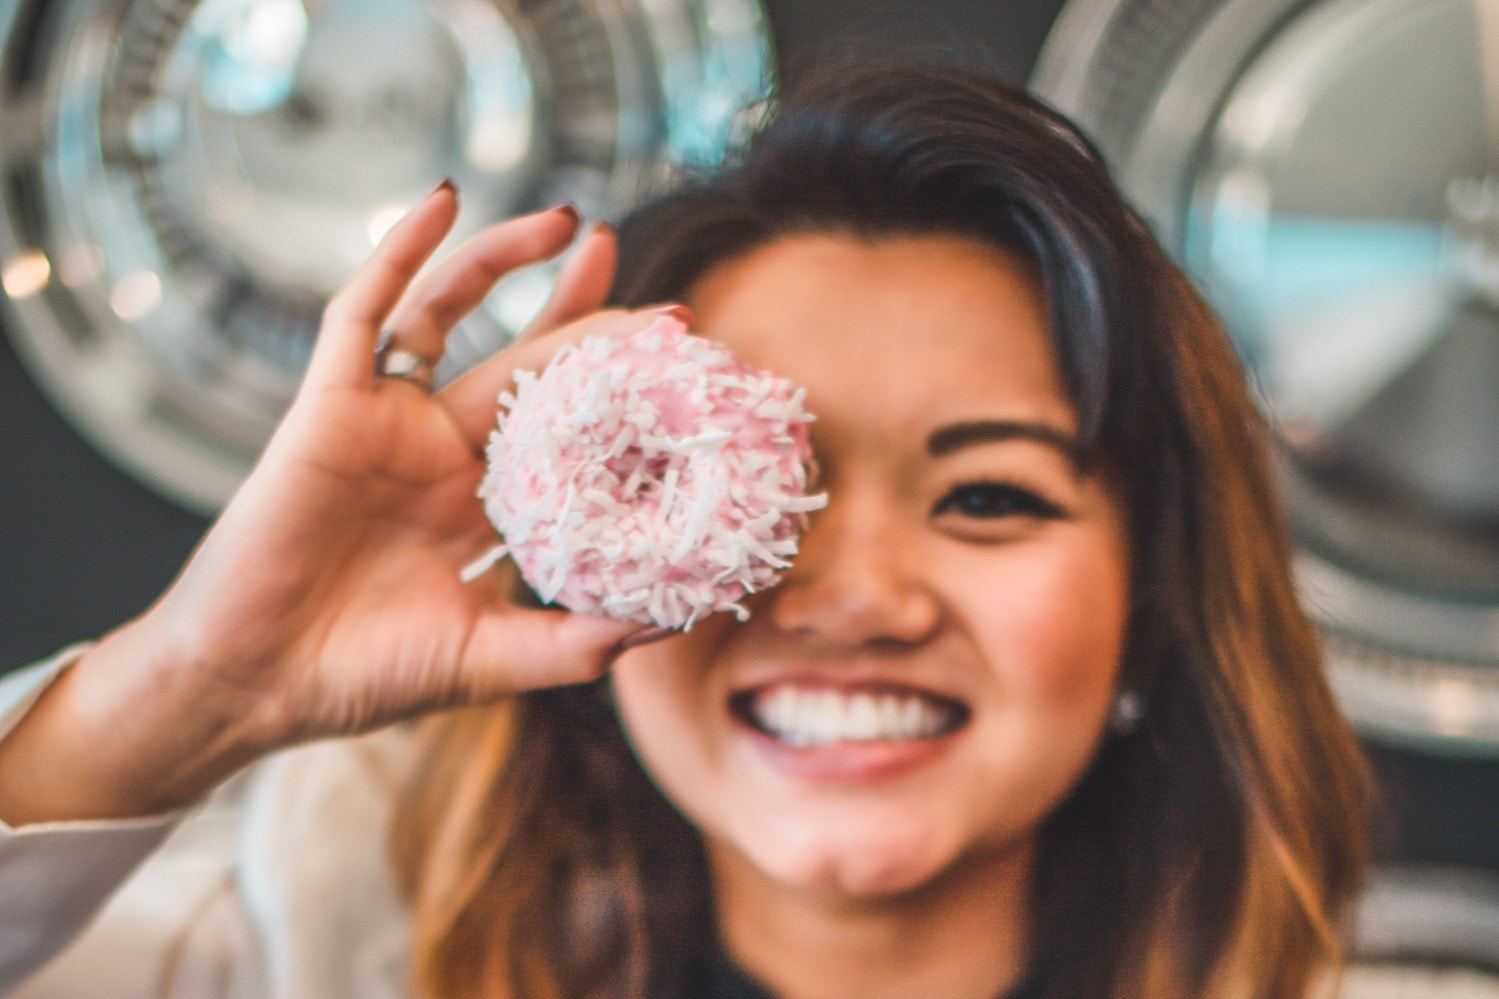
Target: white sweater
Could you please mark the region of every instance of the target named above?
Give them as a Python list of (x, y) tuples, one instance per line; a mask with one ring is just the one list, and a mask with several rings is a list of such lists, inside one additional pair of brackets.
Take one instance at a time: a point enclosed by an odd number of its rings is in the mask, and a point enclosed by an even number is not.
[[(13, 828), (0, 821), (0, 995), (26, 999), (71, 999), (108, 995), (111, 999), (297, 997), (377, 999), (409, 995), (409, 923), (389, 870), (387, 844), (395, 787), (414, 750), (410, 726), (396, 726), (361, 737), (310, 744), (271, 755), (242, 771), (192, 808), (141, 819), (42, 823)], [(4, 738), (52, 680), (91, 647), (84, 641), (0, 680), (0, 739)]]

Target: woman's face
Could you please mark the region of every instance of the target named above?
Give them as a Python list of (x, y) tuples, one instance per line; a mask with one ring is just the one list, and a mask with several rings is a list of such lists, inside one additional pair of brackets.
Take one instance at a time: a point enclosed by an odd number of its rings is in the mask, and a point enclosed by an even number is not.
[(920, 887), (950, 869), (1021, 847), (1080, 776), (1101, 736), (1119, 664), (1128, 609), (1126, 536), (1120, 504), (1103, 481), (1079, 475), (1068, 453), (1076, 422), (1050, 348), (1040, 291), (1024, 265), (991, 246), (958, 236), (910, 236), (872, 242), (816, 234), (785, 237), (711, 269), (685, 300), (697, 315), (697, 331), (807, 388), (811, 438), (830, 503), (812, 516), (794, 564), (775, 587), (748, 598), (749, 621), (718, 613), (686, 633), (625, 652), (612, 673), (618, 707), (634, 749), (665, 794), (705, 835), (711, 856), (781, 885), (872, 896)]

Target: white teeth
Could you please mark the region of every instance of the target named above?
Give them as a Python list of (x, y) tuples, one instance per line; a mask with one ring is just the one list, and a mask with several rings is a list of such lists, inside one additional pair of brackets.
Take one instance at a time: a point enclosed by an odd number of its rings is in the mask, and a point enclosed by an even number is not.
[(951, 721), (951, 709), (919, 695), (876, 694), (866, 691), (845, 694), (837, 691), (800, 689), (790, 685), (778, 685), (757, 695), (752, 701), (751, 709), (760, 725), (784, 741), (797, 746), (824, 745), (839, 741), (864, 742), (881, 740), (906, 741), (930, 737), (944, 730)]
[(833, 741), (842, 729), (844, 699), (828, 690), (817, 697), (812, 715), (811, 730), (813, 741), (820, 744)]
[(866, 693), (859, 693), (849, 699), (845, 728), (848, 738), (855, 740), (867, 740), (875, 737), (879, 730), (879, 717), (874, 697)]
[(796, 710), (797, 698), (794, 690), (785, 686), (776, 688), (767, 696), (762, 696), (756, 699), (757, 718), (767, 727), (777, 732), (786, 732), (792, 728)]
[(901, 734), (907, 738), (914, 738), (922, 732), (924, 715), (922, 711), (923, 704), (907, 697), (902, 703), (899, 727)]

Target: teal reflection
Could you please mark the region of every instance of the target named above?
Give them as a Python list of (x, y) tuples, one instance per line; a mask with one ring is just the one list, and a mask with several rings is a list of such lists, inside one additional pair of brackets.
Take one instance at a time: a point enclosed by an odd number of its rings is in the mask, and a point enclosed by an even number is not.
[(1305, 216), (1273, 216), (1220, 203), (1194, 210), (1187, 219), (1186, 250), (1190, 266), (1251, 357), (1273, 331), (1308, 313), (1329, 311), (1370, 297), (1393, 286), (1444, 283), (1454, 273), (1455, 247), (1445, 226), (1428, 222), (1379, 219), (1345, 219)]
[(217, 110), (238, 115), (259, 114), (278, 105), (290, 97), (309, 28), (308, 15), (300, 0), (233, 0), (204, 3), (196, 10), (185, 34), (183, 49), (201, 51), (201, 84), (204, 103)]

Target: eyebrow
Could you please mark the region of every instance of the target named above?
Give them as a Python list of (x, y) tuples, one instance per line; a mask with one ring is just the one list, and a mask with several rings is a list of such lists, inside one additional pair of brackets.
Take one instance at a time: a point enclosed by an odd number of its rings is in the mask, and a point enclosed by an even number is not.
[(949, 424), (934, 431), (927, 440), (926, 448), (931, 457), (940, 457), (970, 445), (1017, 440), (1029, 440), (1057, 450), (1076, 470), (1081, 470), (1082, 464), (1076, 437), (1055, 426), (1039, 422), (1016, 420), (981, 420)]

